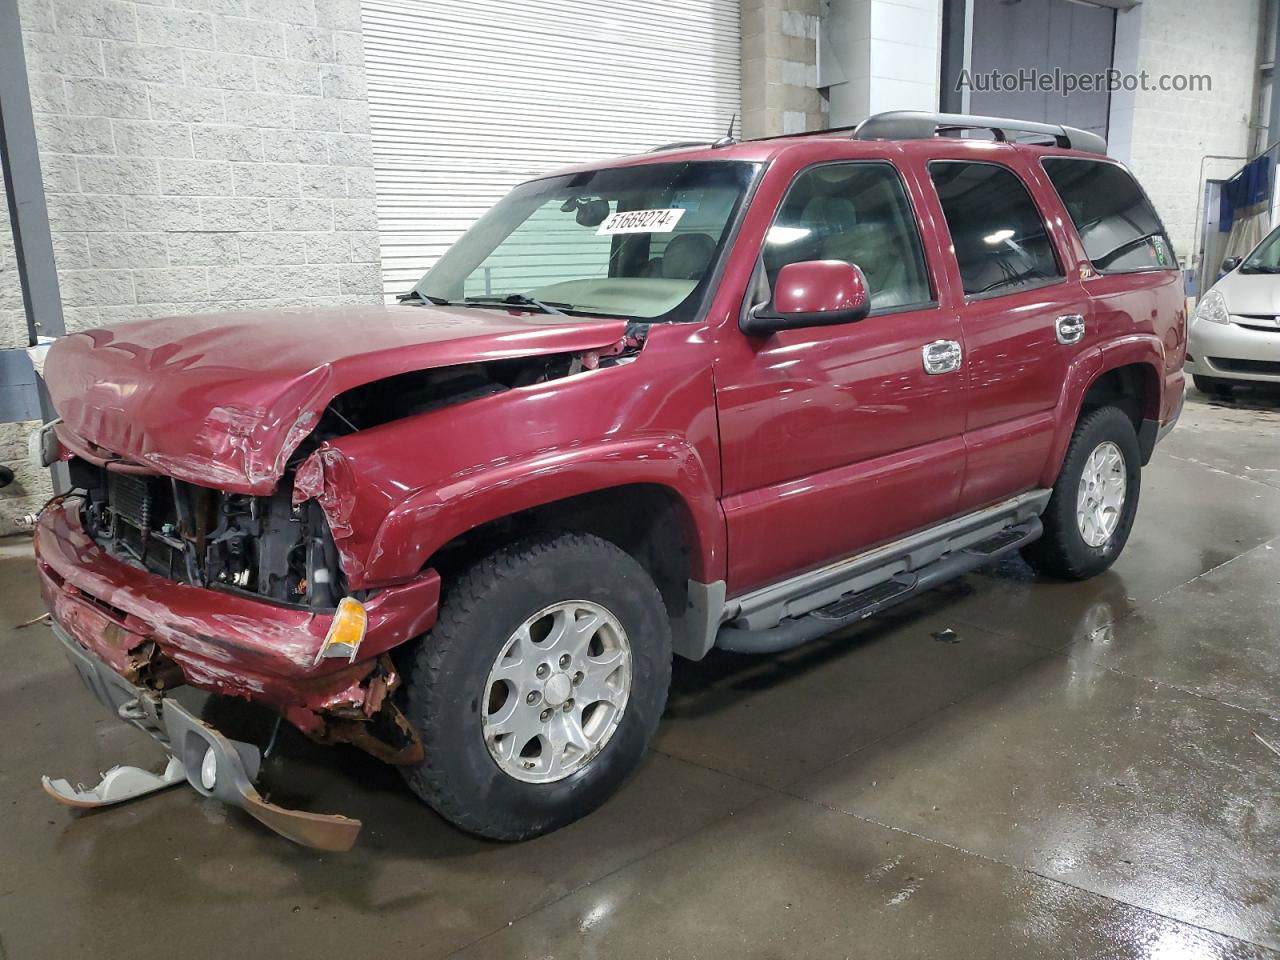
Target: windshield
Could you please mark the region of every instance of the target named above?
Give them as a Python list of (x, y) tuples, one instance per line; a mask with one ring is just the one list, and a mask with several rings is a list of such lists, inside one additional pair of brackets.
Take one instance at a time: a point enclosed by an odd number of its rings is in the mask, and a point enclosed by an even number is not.
[(652, 164), (599, 170), (537, 180), (517, 187), (476, 222), (417, 283), (413, 292), (422, 300), (492, 306), (495, 300), (548, 310), (664, 321), (693, 319), (757, 166), (745, 162), (716, 161)]
[(1268, 235), (1253, 251), (1239, 268), (1239, 273), (1280, 273), (1280, 227)]

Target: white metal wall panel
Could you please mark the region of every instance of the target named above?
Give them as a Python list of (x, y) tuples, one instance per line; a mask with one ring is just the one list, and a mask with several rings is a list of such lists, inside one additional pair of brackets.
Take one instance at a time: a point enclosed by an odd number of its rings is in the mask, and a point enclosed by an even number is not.
[(672, 140), (717, 138), (739, 110), (739, 0), (544, 0), (362, 0), (362, 13), (385, 294), (404, 292), (473, 221), (516, 183), (565, 165), (642, 151)]

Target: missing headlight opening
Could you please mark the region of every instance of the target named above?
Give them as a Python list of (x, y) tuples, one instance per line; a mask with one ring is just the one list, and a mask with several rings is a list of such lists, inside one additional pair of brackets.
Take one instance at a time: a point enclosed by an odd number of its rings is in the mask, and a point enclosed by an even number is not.
[(245, 592), (266, 599), (323, 610), (331, 609), (345, 592), (345, 583), (326, 518), (317, 503), (291, 504), (291, 476), (271, 496), (256, 496), (215, 490), (171, 478), (115, 472), (75, 458), (70, 462), (72, 485), (86, 491), (81, 514), (85, 530), (95, 542), (116, 557), (173, 580), (187, 584)]

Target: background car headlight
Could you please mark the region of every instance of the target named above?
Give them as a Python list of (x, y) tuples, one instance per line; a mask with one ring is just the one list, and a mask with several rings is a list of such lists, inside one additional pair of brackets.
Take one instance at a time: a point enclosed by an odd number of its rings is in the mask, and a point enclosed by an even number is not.
[(1218, 290), (1210, 290), (1201, 300), (1197, 306), (1194, 315), (1196, 319), (1222, 324), (1227, 324), (1231, 322), (1225, 299)]

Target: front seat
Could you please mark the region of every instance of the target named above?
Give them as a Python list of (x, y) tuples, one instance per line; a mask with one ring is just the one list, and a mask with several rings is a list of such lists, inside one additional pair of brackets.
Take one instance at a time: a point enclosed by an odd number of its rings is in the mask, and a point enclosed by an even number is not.
[(813, 231), (817, 258), (839, 260), (859, 266), (866, 278), (873, 309), (905, 304), (910, 298), (906, 288), (907, 264), (896, 249), (884, 242), (885, 232), (876, 222), (859, 222), (854, 204), (845, 197), (814, 197), (804, 208), (800, 218)]
[(716, 242), (710, 235), (702, 233), (685, 233), (673, 237), (668, 243), (662, 257), (662, 276), (667, 279), (700, 280), (710, 264), (716, 249)]

